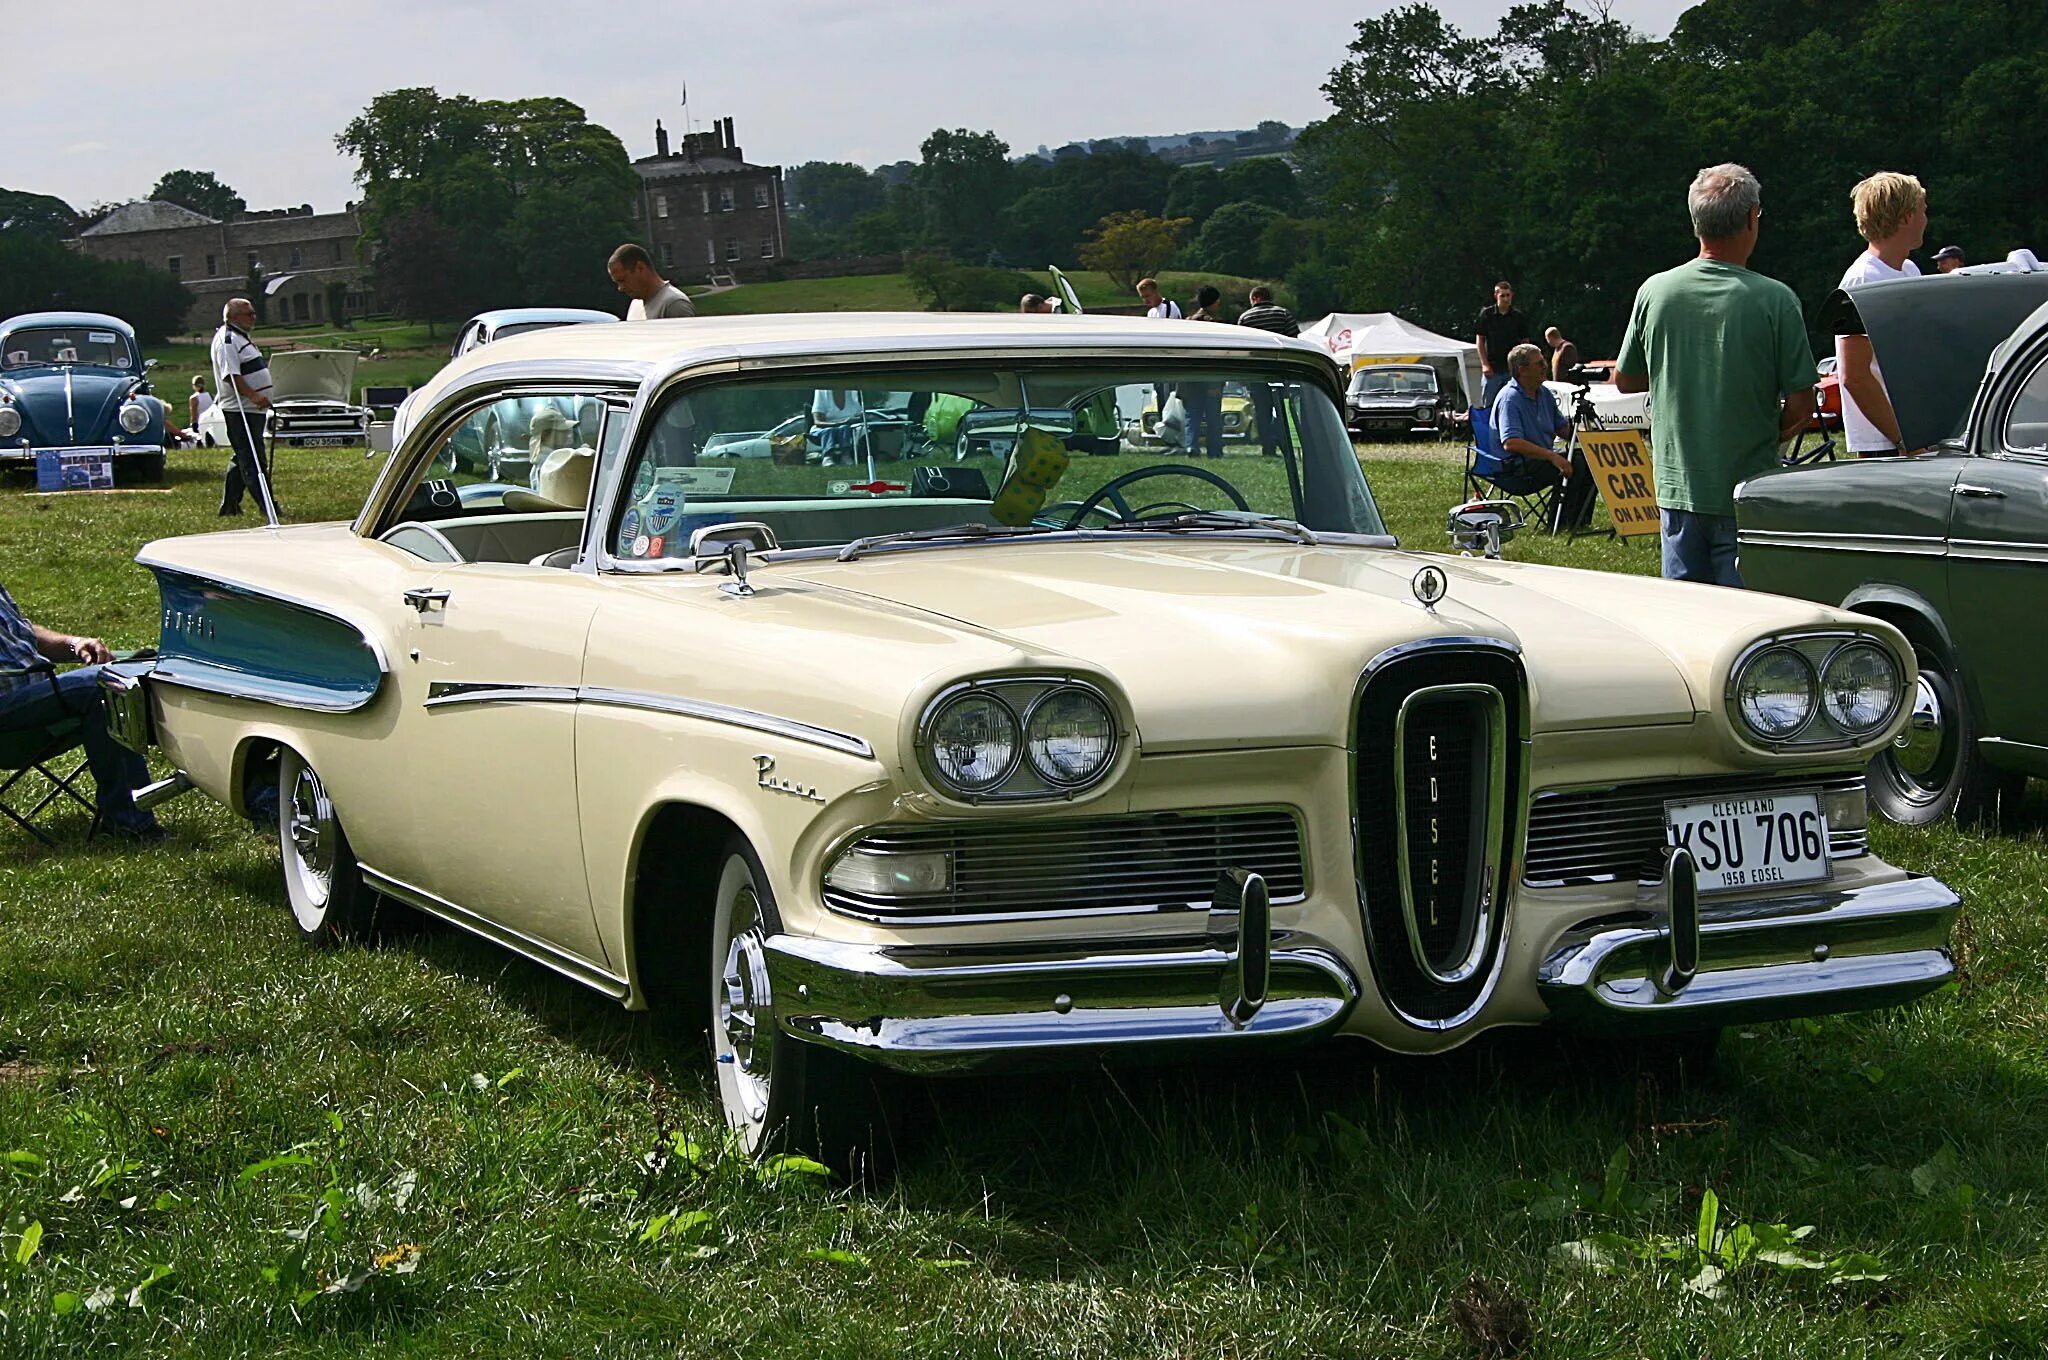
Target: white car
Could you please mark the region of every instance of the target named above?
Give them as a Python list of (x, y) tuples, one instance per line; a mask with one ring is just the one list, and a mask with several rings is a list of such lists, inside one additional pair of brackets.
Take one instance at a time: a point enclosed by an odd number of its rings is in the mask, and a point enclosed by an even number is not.
[[(273, 406), (264, 425), (271, 443), (305, 447), (365, 444), (372, 417), (371, 408), (352, 402), (352, 386), (358, 355), (350, 350), (299, 350), (274, 353), (269, 357)], [(228, 420), (240, 420), (242, 415), (223, 410), (217, 401), (200, 418), (197, 429), (202, 443), (213, 448), (229, 446)]]

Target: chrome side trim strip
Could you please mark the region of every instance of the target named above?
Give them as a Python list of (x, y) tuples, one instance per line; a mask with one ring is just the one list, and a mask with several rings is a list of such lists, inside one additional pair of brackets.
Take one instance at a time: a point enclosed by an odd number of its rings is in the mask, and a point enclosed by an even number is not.
[(856, 736), (778, 716), (707, 701), (600, 687), (582, 687), (575, 694), (579, 702), (672, 714), (761, 732), (863, 758), (873, 758), (874, 752), (868, 742)]
[(529, 702), (572, 703), (577, 701), (579, 691), (574, 687), (492, 683), (434, 682), (429, 686), (429, 696), (424, 702), (425, 707), (432, 708), (464, 704)]
[(2048, 565), (2048, 547), (2015, 542), (1956, 538), (1950, 542), (1950, 556), (1975, 560), (2006, 561)]
[(1738, 545), (1742, 547), (1770, 547), (1796, 549), (1816, 549), (1938, 557), (1948, 554), (1948, 543), (1940, 537), (1911, 535), (1856, 534), (1813, 531), (1738, 531)]
[(434, 682), (423, 706), (433, 708), (472, 704), (537, 703), (591, 704), (657, 712), (744, 728), (863, 758), (873, 758), (874, 752), (865, 739), (771, 714), (701, 700), (610, 688), (531, 685), (507, 682)]
[(533, 938), (363, 864), (358, 865), (363, 882), (373, 890), (442, 919), (511, 950), (567, 978), (622, 1002), (631, 994), (628, 981), (556, 946)]
[(336, 713), (354, 712), (368, 705), (375, 698), (374, 694), (348, 699), (325, 697), (328, 692), (307, 686), (290, 685), (223, 668), (197, 664), (195, 670), (179, 671), (180, 658), (168, 658), (158, 662), (149, 675), (150, 681), (186, 689), (306, 711)]

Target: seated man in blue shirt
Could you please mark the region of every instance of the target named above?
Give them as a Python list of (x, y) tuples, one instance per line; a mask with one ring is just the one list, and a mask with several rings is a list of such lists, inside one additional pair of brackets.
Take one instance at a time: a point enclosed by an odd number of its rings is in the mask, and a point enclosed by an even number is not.
[(135, 808), (131, 792), (149, 779), (144, 759), (116, 742), (105, 728), (103, 699), (98, 683), (98, 667), (112, 659), (108, 648), (97, 638), (59, 634), (29, 622), (6, 589), (0, 585), (0, 670), (24, 670), (42, 663), (85, 662), (83, 667), (58, 675), (0, 675), (0, 730), (12, 731), (52, 725), (67, 715), (83, 717), (83, 743), (96, 790), (95, 802), (103, 824), (118, 835), (141, 841), (161, 840), (164, 835), (152, 812)]
[(1497, 484), (1515, 495), (1527, 495), (1558, 484), (1573, 473), (1571, 462), (1555, 448), (1558, 441), (1568, 441), (1573, 429), (1544, 383), (1550, 369), (1540, 349), (1532, 344), (1515, 345), (1506, 358), (1511, 382), (1499, 391), (1492, 408), (1492, 419), (1504, 457), (1504, 471)]

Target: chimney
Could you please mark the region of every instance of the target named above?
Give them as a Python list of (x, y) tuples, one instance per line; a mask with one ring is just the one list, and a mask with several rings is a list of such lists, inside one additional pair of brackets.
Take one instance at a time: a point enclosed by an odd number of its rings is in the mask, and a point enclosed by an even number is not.
[(721, 125), (723, 133), (723, 145), (725, 149), (732, 150), (736, 144), (732, 117), (727, 117), (722, 120)]
[(670, 152), (668, 134), (658, 118), (655, 127), (655, 138), (657, 155), (662, 158), (669, 158)]

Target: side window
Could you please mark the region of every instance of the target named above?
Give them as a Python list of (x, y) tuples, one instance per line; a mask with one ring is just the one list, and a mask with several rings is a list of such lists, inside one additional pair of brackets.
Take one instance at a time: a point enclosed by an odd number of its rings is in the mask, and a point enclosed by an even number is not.
[[(490, 484), (537, 493), (571, 508), (583, 508), (604, 422), (604, 403), (598, 397), (582, 395), (522, 396), (504, 398), (472, 412), (440, 441), (430, 461), (427, 477), (452, 480), (460, 486)], [(583, 475), (579, 491), (561, 479), (578, 471)], [(541, 484), (550, 480), (554, 492), (575, 491), (573, 495), (549, 494)], [(581, 461), (581, 469), (568, 466)]]
[(2048, 359), (2042, 359), (2035, 367), (2015, 397), (2006, 415), (2002, 438), (2004, 447), (2013, 451), (2039, 454), (2048, 453)]

